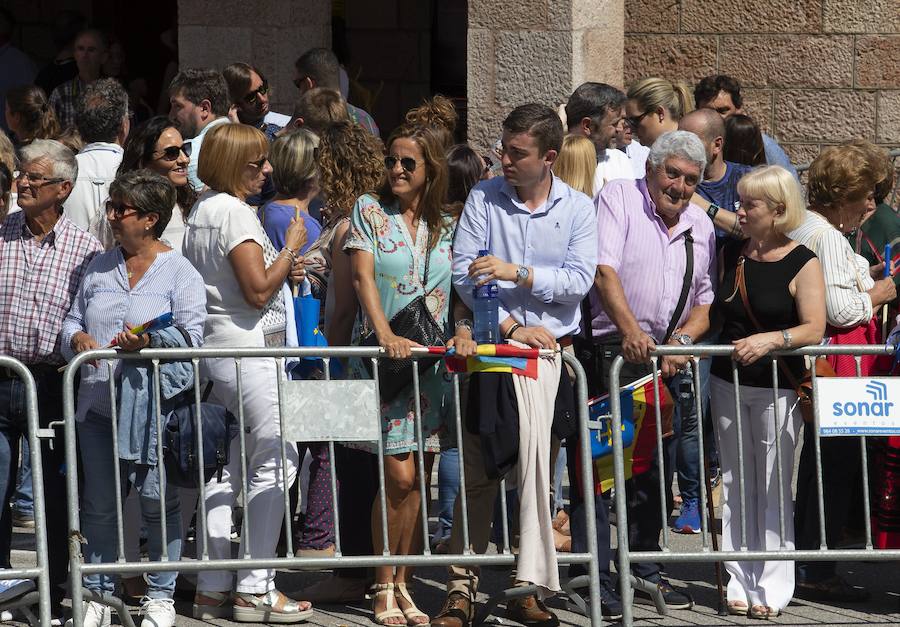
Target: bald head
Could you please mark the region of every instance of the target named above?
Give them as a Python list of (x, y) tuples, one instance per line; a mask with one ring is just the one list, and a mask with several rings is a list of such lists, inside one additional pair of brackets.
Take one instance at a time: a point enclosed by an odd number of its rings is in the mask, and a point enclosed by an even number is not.
[(693, 111), (682, 118), (679, 123), (679, 129), (688, 131), (695, 134), (706, 144), (713, 142), (718, 138), (724, 138), (725, 134), (725, 127), (723, 117), (712, 109), (702, 108)]
[(724, 120), (720, 114), (714, 110), (705, 108), (695, 110), (684, 116), (679, 122), (679, 129), (695, 134), (701, 141), (705, 148), (707, 159), (705, 178), (712, 180), (717, 180), (715, 172), (723, 167), (723, 152), (725, 132)]

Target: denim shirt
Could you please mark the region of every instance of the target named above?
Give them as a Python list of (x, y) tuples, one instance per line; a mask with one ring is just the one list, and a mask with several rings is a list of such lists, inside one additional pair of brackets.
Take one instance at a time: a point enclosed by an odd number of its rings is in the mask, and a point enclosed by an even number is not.
[[(152, 364), (145, 361), (125, 360), (122, 364), (119, 390), (118, 435), (119, 458), (142, 464), (155, 465), (157, 461), (157, 445), (156, 410), (154, 390), (154, 376)], [(177, 395), (193, 388), (193, 369), (190, 361), (160, 362), (159, 368), (162, 429), (164, 429), (166, 415), (175, 408), (178, 401)], [(185, 334), (177, 328), (172, 327), (149, 333), (151, 348), (185, 348), (190, 347)]]

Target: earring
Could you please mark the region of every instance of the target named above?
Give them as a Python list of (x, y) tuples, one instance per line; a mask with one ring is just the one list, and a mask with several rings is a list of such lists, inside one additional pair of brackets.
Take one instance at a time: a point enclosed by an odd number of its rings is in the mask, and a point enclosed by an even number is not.
[(150, 228), (148, 225), (146, 228), (145, 226), (145, 231), (149, 231), (150, 229)]

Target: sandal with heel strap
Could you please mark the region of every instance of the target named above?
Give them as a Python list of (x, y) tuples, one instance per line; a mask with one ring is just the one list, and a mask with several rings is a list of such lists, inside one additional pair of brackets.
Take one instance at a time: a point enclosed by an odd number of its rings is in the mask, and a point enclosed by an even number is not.
[(234, 621), (239, 622), (270, 623), (287, 624), (305, 621), (313, 615), (314, 611), (310, 603), (306, 601), (297, 601), (289, 598), (278, 590), (271, 590), (263, 594), (244, 593), (236, 592), (234, 596), (234, 603), (232, 607)]
[[(404, 600), (410, 606), (406, 609), (401, 611), (409, 626), (420, 627), (428, 627), (430, 624), (430, 618), (416, 606), (409, 593), (406, 583), (394, 583), (395, 594)], [(415, 619), (425, 618), (421, 623)]]
[[(396, 606), (395, 587), (395, 583), (376, 583), (371, 588), (374, 592), (372, 599), (372, 606), (374, 615), (373, 620), (376, 624), (381, 625), (393, 626), (406, 624), (404, 623), (393, 623), (385, 622), (385, 620), (393, 618), (400, 618), (406, 620), (404, 613)], [(375, 605), (377, 600), (380, 595), (385, 595), (385, 610), (378, 612), (374, 611)]]
[(754, 605), (750, 607), (749, 614), (750, 617), (756, 619), (761, 619), (766, 620), (778, 617), (780, 614), (780, 610), (769, 606), (761, 605)]
[[(196, 591), (192, 608), (192, 615), (195, 619), (207, 621), (213, 619), (226, 618), (230, 618), (232, 613), (231, 600), (231, 592), (203, 591)], [(204, 599), (209, 602), (198, 603), (198, 599)]]

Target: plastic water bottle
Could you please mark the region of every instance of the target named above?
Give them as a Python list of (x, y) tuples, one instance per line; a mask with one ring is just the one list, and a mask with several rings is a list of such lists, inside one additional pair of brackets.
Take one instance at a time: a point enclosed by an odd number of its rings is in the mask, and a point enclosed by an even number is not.
[[(500, 343), (498, 311), (499, 305), (498, 295), (499, 290), (495, 280), (473, 288), (474, 306), (474, 339), (479, 344), (495, 344)], [(488, 255), (490, 251), (484, 250), (479, 250), (479, 258)]]

